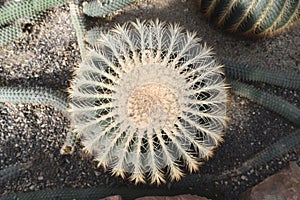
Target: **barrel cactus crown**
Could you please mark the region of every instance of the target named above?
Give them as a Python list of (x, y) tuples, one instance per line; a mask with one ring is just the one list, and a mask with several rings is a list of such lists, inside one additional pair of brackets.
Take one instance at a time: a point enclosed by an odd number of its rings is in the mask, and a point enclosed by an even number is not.
[(202, 161), (213, 155), (213, 149), (221, 142), (226, 122), (226, 107), (227, 97), (222, 68), (214, 59), (210, 49), (203, 44), (196, 34), (185, 31), (177, 24), (169, 24), (158, 21), (138, 21), (119, 25), (113, 29), (100, 35), (98, 41), (83, 60), (76, 72), (74, 80), (70, 90), (72, 99), (71, 112), (72, 123), (77, 133), (81, 136), (84, 149), (93, 155), (100, 165), (111, 170), (113, 174), (124, 178), (128, 175), (130, 180), (136, 183), (147, 182), (159, 184), (165, 182), (168, 175), (171, 180), (179, 180), (183, 175), (183, 164), (191, 172), (197, 171)]
[(299, 22), (300, 16), (300, 0), (229, 0), (224, 1), (216, 0), (198, 0), (201, 9), (205, 14), (208, 18), (211, 21), (219, 28), (224, 30), (242, 35), (253, 36), (268, 36), (273, 35), (289, 27), (297, 21)]

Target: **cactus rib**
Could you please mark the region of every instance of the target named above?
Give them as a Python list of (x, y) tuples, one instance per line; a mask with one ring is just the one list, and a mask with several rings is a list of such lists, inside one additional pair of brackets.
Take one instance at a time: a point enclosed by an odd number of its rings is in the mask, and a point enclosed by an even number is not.
[(243, 35), (256, 36), (260, 36), (271, 35), (280, 31), (290, 26), (299, 19), (300, 13), (300, 0), (243, 0), (245, 1), (235, 0), (220, 1), (214, 0), (199, 0), (199, 4), (202, 11), (203, 11), (210, 21), (212, 21), (218, 28)]

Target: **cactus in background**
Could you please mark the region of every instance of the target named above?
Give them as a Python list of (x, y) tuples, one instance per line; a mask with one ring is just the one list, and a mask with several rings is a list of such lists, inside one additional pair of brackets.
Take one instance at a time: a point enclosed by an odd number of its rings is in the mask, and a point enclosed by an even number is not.
[(77, 37), (78, 43), (80, 50), (82, 56), (84, 56), (86, 48), (85, 40), (85, 36), (88, 32), (86, 28), (86, 26), (84, 14), (85, 14), (92, 17), (105, 17), (119, 10), (129, 4), (135, 1), (136, 0), (92, 0), (94, 1), (84, 2), (82, 4), (78, 2), (70, 2), (70, 12), (73, 24), (76, 30)]
[(45, 16), (48, 12), (48, 9), (52, 7), (68, 1), (69, 0), (30, 0), (32, 1), (26, 0), (16, 2), (12, 2), (0, 8), (0, 47), (6, 44), (22, 37), (23, 35), (22, 25), (28, 23), (35, 24), (41, 21)]
[(13, 165), (12, 165), (0, 170), (0, 186), (7, 184), (7, 181), (17, 178), (22, 172), (28, 169), (32, 166), (32, 162), (30, 161), (29, 161), (25, 163), (17, 163)]
[(279, 114), (287, 119), (297, 126), (300, 126), (300, 109), (291, 104), (284, 100), (283, 99), (271, 94), (259, 90), (254, 88), (253, 86), (235, 81), (230, 81), (231, 87), (231, 91), (237, 95), (243, 96), (261, 105), (274, 112)]
[(226, 122), (226, 110), (227, 96), (221, 66), (213, 59), (211, 50), (201, 43), (195, 33), (183, 32), (181, 26), (163, 23), (156, 21), (126, 23), (99, 37), (99, 42), (82, 63), (77, 71), (70, 90), (71, 96), (71, 120), (75, 130), (83, 140), (83, 144), (86, 151), (95, 155), (95, 159), (105, 168), (112, 168), (112, 173), (124, 178), (126, 173), (131, 174), (130, 180), (136, 183), (145, 181), (145, 174), (149, 175), (151, 182), (159, 184), (165, 182), (163, 169), (167, 166), (170, 180), (178, 180), (184, 175), (179, 165), (181, 158), (190, 172), (196, 171), (203, 160), (212, 156), (213, 150), (222, 140), (222, 136)]
[(118, 10), (119, 10), (129, 4), (137, 0), (91, 0), (93, 1), (83, 3), (83, 12), (87, 15), (93, 17), (104, 17)]
[(17, 24), (11, 25), (9, 25), (0, 29), (0, 47), (9, 43), (21, 37), (23, 34), (22, 28), (20, 24), (18, 22)]
[(300, 0), (243, 0), (245, 1), (233, 0), (222, 1), (214, 0), (198, 0), (201, 9), (205, 14), (207, 18), (215, 24), (219, 28), (231, 32), (243, 35), (254, 36), (261, 36), (272, 35), (285, 29), (290, 26), (299, 19), (300, 13)]
[(0, 102), (21, 103), (26, 103), (39, 104), (52, 106), (58, 109), (64, 113), (66, 113), (68, 104), (67, 101), (67, 95), (58, 91), (52, 91), (51, 89), (45, 88), (36, 87), (34, 88), (29, 88), (7, 87), (0, 87)]
[(70, 0), (30, 0), (32, 1), (25, 0), (21, 0), (23, 1), (14, 2), (4, 6), (0, 8), (0, 25), (4, 25), (11, 22), (15, 21), (17, 19), (28, 16), (32, 16), (42, 11), (44, 11), (52, 7), (68, 1)]
[[(69, 1), (71, 0), (21, 0), (23, 1), (13, 2), (1, 7), (0, 10), (0, 26), (7, 26), (0, 29), (0, 47), (19, 38), (24, 34), (20, 24), (29, 22), (31, 23), (35, 23), (41, 19), (41, 16), (44, 16), (47, 10), (52, 7)], [(114, 12), (119, 10), (124, 7), (130, 3), (134, 2), (134, 0), (104, 0), (100, 1), (98, 0), (96, 1), (84, 2), (82, 7), (81, 3), (77, 2), (70, 2), (70, 11), (73, 23), (75, 27), (79, 45), (81, 53), (84, 54), (85, 46), (83, 40), (84, 34), (86, 31), (83, 13), (93, 17), (99, 16), (100, 17), (104, 17), (113, 13)], [(26, 20), (24, 23), (24, 18)]]
[(70, 13), (72, 21), (72, 23), (76, 31), (77, 40), (80, 51), (81, 56), (84, 56), (86, 48), (84, 42), (84, 35), (86, 32), (85, 20), (83, 15), (81, 6), (78, 3), (70, 2), (69, 6), (70, 8)]
[(47, 11), (42, 11), (32, 16), (25, 17), (20, 19), (16, 20), (16, 22), (10, 24), (2, 27), (1, 29), (0, 27), (0, 47), (5, 45), (16, 40), (21, 38), (24, 34), (27, 31), (25, 30), (24, 29), (25, 25), (35, 25), (39, 23), (45, 18), (49, 11), (50, 10), (45, 10)]
[[(47, 10), (53, 6), (69, 1), (70, 0), (46, 0), (48, 1), (40, 0), (31, 0), (33, 1), (24, 0), (17, 2), (13, 2), (0, 8), (0, 25), (4, 26), (0, 30), (0, 47), (23, 36), (22, 24), (27, 23), (35, 23), (40, 21), (47, 13)], [(68, 102), (65, 94), (53, 95), (53, 92), (45, 88), (44, 95), (41, 88), (16, 88), (2, 87), (0, 90), (0, 102), (23, 103), (28, 103), (48, 105), (56, 107), (62, 112), (66, 112)], [(85, 21), (82, 11), (82, 7), (79, 2), (75, 1), (70, 3), (70, 13), (74, 27), (75, 27), (78, 43), (82, 57), (86, 49), (84, 38), (86, 32)], [(102, 7), (98, 7), (95, 9), (99, 9), (106, 15), (117, 10), (134, 1), (126, 1), (119, 0), (115, 1), (102, 1)], [(64, 154), (72, 153), (75, 147), (76, 134), (70, 133), (61, 151)], [(38, 95), (40, 98), (34, 98), (34, 95)], [(87, 4), (94, 4), (91, 2)], [(85, 6), (89, 7), (86, 3)]]
[(245, 81), (251, 81), (262, 82), (286, 88), (297, 89), (295, 90), (300, 89), (300, 75), (295, 73), (279, 71), (272, 70), (257, 66), (251, 66), (240, 63), (234, 63), (234, 62), (223, 59), (221, 59), (221, 63), (225, 64), (225, 70), (227, 78), (236, 79), (236, 80)]
[(241, 81), (253, 81), (266, 83), (279, 86), (281, 87), (294, 89), (296, 90), (300, 89), (300, 78), (299, 74), (292, 73), (288, 72), (275, 71), (266, 69), (265, 68), (249, 66), (241, 64), (235, 64), (223, 58), (221, 62), (225, 64), (225, 74), (229, 81), (231, 86), (231, 90), (234, 94), (242, 96), (247, 98), (260, 105), (284, 117), (295, 125), (300, 127), (300, 109), (299, 109), (290, 103), (272, 94), (259, 90), (255, 88), (251, 85), (240, 82)]

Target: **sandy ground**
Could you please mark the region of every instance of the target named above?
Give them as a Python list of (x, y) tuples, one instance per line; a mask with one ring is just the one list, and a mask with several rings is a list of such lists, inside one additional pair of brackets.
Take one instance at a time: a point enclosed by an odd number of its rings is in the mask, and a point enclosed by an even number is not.
[[(111, 177), (110, 173), (96, 167), (96, 163), (78, 149), (72, 156), (63, 156), (59, 154), (59, 150), (69, 129), (69, 122), (67, 117), (54, 108), (36, 105), (3, 103), (0, 107), (0, 169), (18, 163), (33, 161), (34, 165), (14, 179), (0, 186), (0, 193), (5, 194), (10, 192), (39, 190), (47, 188), (83, 188), (106, 185), (112, 187), (118, 187), (122, 185), (131, 188), (135, 186), (119, 178)], [(178, 23), (191, 31), (196, 31), (207, 45), (213, 47), (216, 57), (277, 70), (288, 71), (300, 74), (300, 27), (295, 27), (289, 31), (271, 38), (251, 39), (246, 39), (223, 33), (210, 25), (199, 11), (193, 0), (150, 0), (140, 2), (125, 8), (123, 12), (109, 20), (104, 21), (91, 19), (91, 25), (103, 24), (107, 27), (112, 27), (116, 23), (121, 23), (138, 18), (143, 19), (159, 19), (165, 21)], [(80, 61), (80, 56), (74, 31), (67, 7), (57, 7), (41, 25), (37, 26), (21, 40), (3, 47), (0, 51), (0, 86), (43, 86), (63, 91), (68, 87), (74, 70)], [(199, 174), (219, 174), (225, 171), (235, 168), (258, 152), (296, 129), (289, 121), (241, 97), (231, 95), (228, 116), (230, 120), (224, 137), (224, 141), (216, 151), (214, 156), (200, 168)], [(242, 176), (235, 177), (228, 180), (214, 182), (210, 185), (200, 185), (191, 188), (185, 193), (195, 193), (215, 199), (237, 199), (239, 193), (279, 170), (290, 160), (299, 160), (299, 154), (292, 152), (257, 169), (253, 169)], [(286, 89), (265, 84), (254, 84), (260, 89), (278, 95), (300, 108), (300, 96), (299, 91)]]

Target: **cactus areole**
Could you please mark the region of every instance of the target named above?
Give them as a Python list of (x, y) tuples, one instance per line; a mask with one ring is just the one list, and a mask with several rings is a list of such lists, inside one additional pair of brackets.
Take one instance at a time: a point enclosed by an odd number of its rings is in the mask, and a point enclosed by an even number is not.
[(195, 33), (184, 31), (178, 24), (169, 24), (158, 21), (138, 21), (118, 25), (113, 29), (100, 35), (97, 41), (84, 58), (74, 77), (70, 92), (72, 105), (70, 109), (73, 127), (81, 138), (85, 150), (93, 155), (100, 165), (111, 170), (112, 174), (123, 177), (129, 176), (130, 180), (136, 183), (145, 182), (160, 184), (166, 182), (166, 176), (171, 180), (179, 180), (184, 174), (184, 165), (190, 173), (197, 171), (202, 161), (212, 156), (214, 148), (222, 141), (222, 137), (226, 123), (226, 107), (227, 97), (222, 68), (214, 59), (210, 49), (197, 38)]

